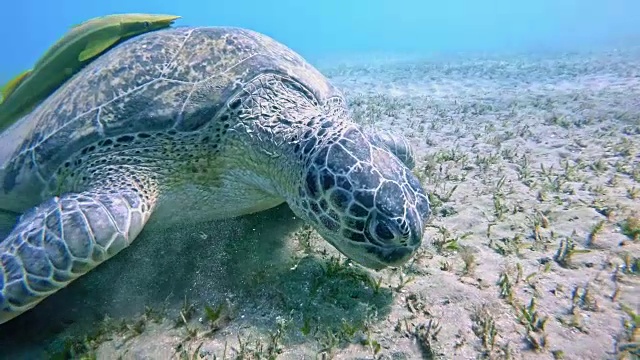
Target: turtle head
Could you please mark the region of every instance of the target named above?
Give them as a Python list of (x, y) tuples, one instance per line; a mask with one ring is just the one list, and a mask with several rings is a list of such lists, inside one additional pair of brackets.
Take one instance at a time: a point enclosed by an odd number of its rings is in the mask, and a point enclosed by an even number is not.
[(424, 226), (431, 212), (428, 199), (419, 181), (404, 162), (396, 155), (395, 150), (377, 136), (369, 136), (353, 125), (344, 130), (339, 138), (319, 144), (308, 159), (306, 172), (300, 186), (300, 200), (291, 207), (314, 225), (315, 229), (329, 242), (347, 257), (368, 268), (380, 269), (390, 266), (398, 266), (406, 262), (421, 244)]

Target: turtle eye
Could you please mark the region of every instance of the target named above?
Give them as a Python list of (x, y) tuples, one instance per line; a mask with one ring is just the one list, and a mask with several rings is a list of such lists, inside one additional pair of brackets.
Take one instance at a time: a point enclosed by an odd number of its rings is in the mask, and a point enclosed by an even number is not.
[(365, 232), (368, 240), (374, 245), (382, 247), (386, 247), (390, 245), (394, 246), (399, 237), (399, 230), (393, 220), (380, 216), (374, 216), (375, 217), (369, 219), (369, 223)]
[(149, 28), (150, 27), (150, 23), (147, 21), (146, 20), (143, 24), (145, 28)]
[(392, 230), (385, 224), (379, 221), (375, 228), (375, 233), (378, 237), (379, 238), (386, 241), (390, 241), (394, 239), (394, 234)]

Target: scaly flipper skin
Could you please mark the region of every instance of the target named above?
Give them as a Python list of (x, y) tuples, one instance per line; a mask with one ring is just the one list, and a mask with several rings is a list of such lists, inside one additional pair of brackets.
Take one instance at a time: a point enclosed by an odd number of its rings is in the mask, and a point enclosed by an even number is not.
[(139, 234), (150, 215), (152, 204), (144, 200), (135, 190), (105, 189), (72, 194), (67, 194), (59, 198), (53, 198), (28, 212), (20, 218), (17, 225), (7, 238), (0, 242), (0, 324), (6, 322), (33, 307), (46, 297), (62, 288), (127, 247)]

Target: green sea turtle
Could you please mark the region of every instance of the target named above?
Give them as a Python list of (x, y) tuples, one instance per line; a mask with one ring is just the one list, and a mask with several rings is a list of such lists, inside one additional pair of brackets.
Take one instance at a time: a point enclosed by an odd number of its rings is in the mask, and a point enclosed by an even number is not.
[(168, 27), (180, 16), (161, 14), (152, 14), (133, 13), (129, 14), (115, 14), (94, 18), (74, 26), (43, 55), (36, 63), (32, 69), (24, 71), (5, 84), (0, 91), (2, 98), (0, 102), (0, 131), (10, 125), (19, 118), (30, 111), (62, 84), (70, 78), (79, 70), (105, 51), (120, 42), (140, 34)]
[(224, 27), (184, 28), (163, 29), (130, 39), (100, 56), (45, 100), (40, 106), (0, 135), (0, 209), (22, 214), (10, 234), (0, 244), (0, 324), (20, 314), (130, 245), (144, 227), (187, 226), (191, 222), (235, 216), (264, 210), (286, 202), (295, 214), (312, 225), (323, 238), (348, 257), (366, 267), (376, 269), (404, 264), (421, 244), (424, 226), (431, 209), (421, 184), (409, 169), (414, 160), (407, 142), (394, 135), (370, 134), (352, 121), (343, 96), (325, 77), (292, 50), (264, 35), (245, 29)]

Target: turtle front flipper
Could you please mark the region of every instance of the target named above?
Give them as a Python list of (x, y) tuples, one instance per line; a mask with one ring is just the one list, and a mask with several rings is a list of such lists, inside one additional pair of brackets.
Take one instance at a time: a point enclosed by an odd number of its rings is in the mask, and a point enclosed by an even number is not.
[(376, 131), (373, 135), (374, 140), (386, 147), (407, 166), (412, 171), (415, 166), (415, 159), (413, 149), (407, 139), (403, 136), (395, 133)]
[(113, 256), (126, 247), (138, 236), (150, 216), (153, 205), (150, 200), (146, 200), (132, 189), (105, 189), (65, 195), (51, 199), (32, 209), (20, 217), (16, 226), (6, 239), (0, 242), (0, 325), (30, 309), (48, 296), (59, 290)]

